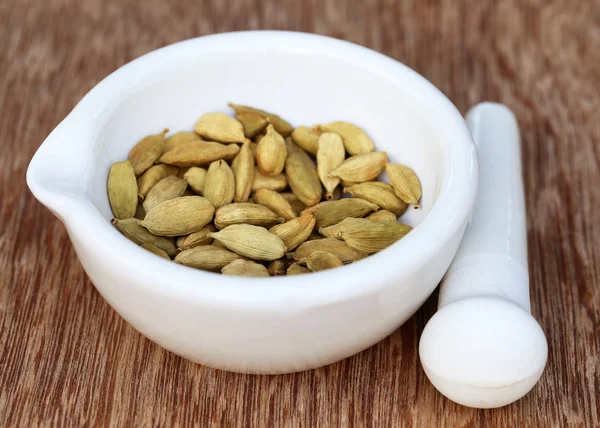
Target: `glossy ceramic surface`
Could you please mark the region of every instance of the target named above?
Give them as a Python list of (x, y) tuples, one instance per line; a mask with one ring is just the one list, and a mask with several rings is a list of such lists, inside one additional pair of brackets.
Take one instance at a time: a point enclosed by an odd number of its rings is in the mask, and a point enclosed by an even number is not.
[[(476, 151), (462, 117), (444, 95), (423, 78), (400, 63), (368, 49), (342, 41), (314, 35), (280, 32), (248, 32), (215, 35), (182, 42), (147, 54), (113, 73), (91, 90), (64, 121), (49, 136), (33, 158), (26, 177), (34, 195), (64, 222), (83, 266), (96, 288), (119, 314), (143, 334), (169, 350), (197, 362), (227, 370), (256, 373), (276, 373), (298, 371), (329, 364), (367, 348), (391, 333), (415, 312), (439, 283), (458, 248), (476, 194), (478, 173)], [(414, 168), (422, 181), (424, 197), (421, 210), (411, 210), (402, 220), (416, 227), (406, 238), (378, 254), (351, 265), (317, 274), (272, 278), (237, 278), (199, 271), (162, 260), (128, 241), (109, 224), (111, 214), (106, 192), (106, 176), (111, 163), (126, 158), (129, 149), (144, 135), (159, 132), (166, 126), (175, 131), (191, 129), (198, 116), (209, 111), (227, 111), (227, 101), (252, 105), (276, 112), (297, 126), (344, 119), (358, 124), (368, 132), (379, 150), (387, 151), (391, 162), (401, 162)]]

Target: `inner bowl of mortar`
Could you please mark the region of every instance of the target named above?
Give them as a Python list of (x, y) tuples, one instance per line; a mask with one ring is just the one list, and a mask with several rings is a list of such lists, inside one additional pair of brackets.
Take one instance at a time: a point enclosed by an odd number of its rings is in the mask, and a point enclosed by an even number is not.
[[(64, 222), (82, 265), (96, 288), (119, 314), (145, 336), (180, 356), (212, 367), (247, 373), (278, 373), (298, 371), (325, 365), (355, 354), (386, 337), (411, 316), (431, 294), (446, 271), (458, 247), (474, 201), (478, 169), (475, 149), (461, 115), (445, 96), (421, 76), (396, 61), (368, 49), (342, 41), (309, 34), (265, 31), (221, 34), (181, 42), (150, 53), (117, 70), (91, 90), (39, 148), (28, 169), (27, 182), (34, 195)], [(253, 106), (277, 113), (295, 126), (342, 120), (356, 123), (370, 135), (378, 151), (387, 151), (390, 162), (406, 164), (415, 170), (423, 186), (422, 208), (408, 211), (400, 220), (415, 227), (406, 237), (383, 251), (358, 262), (329, 271), (289, 277), (255, 278), (232, 277), (200, 271), (163, 260), (131, 243), (110, 225), (111, 213), (105, 186), (110, 165), (125, 158), (138, 139), (168, 127), (173, 131), (190, 130), (203, 112), (228, 111), (229, 101)]]

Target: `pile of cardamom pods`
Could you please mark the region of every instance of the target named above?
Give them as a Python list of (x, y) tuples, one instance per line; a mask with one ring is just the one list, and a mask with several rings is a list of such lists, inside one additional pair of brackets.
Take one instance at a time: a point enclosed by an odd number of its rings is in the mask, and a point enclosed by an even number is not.
[[(167, 137), (168, 129), (159, 134), (145, 137), (133, 147), (127, 160), (112, 164), (108, 178), (108, 195), (114, 218), (111, 222), (124, 236), (154, 254), (190, 267), (238, 276), (275, 276), (315, 272), (348, 264), (386, 248), (408, 233), (412, 228), (397, 221), (411, 203), (416, 209), (421, 196), (421, 186), (416, 174), (406, 166), (388, 163), (386, 152), (377, 152), (372, 141), (362, 129), (353, 124), (341, 121), (309, 127), (301, 126), (294, 128), (279, 116), (252, 107), (230, 104), (236, 118), (220, 112), (204, 114), (196, 123), (193, 132), (183, 131)], [(385, 169), (391, 184), (375, 180)], [(352, 196), (341, 198), (342, 193)]]

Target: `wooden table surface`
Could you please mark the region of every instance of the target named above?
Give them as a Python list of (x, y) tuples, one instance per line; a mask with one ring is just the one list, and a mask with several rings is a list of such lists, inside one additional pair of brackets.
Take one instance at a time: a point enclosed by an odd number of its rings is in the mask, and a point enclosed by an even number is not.
[[(552, 426), (600, 426), (600, 17), (598, 0), (362, 1), (227, 0), (214, 2), (85, 0), (2, 0), (0, 8), (0, 426), (284, 426), (541, 427)], [(476, 102), (491, 100), (505, 103), (517, 113), (522, 131), (533, 313), (549, 338), (549, 363), (538, 385), (521, 401), (497, 410), (477, 410), (459, 406), (442, 397), (427, 380), (418, 360), (418, 340), (426, 322), (436, 310), (436, 296), (394, 334), (360, 354), (322, 369), (282, 376), (248, 376), (207, 369), (169, 353), (136, 332), (113, 311), (92, 286), (77, 259), (62, 224), (29, 193), (24, 180), (27, 165), (39, 144), (90, 88), (115, 69), (146, 52), (183, 39), (212, 33), (244, 29), (283, 29), (316, 32), (362, 44), (406, 63), (437, 85), (464, 112)]]

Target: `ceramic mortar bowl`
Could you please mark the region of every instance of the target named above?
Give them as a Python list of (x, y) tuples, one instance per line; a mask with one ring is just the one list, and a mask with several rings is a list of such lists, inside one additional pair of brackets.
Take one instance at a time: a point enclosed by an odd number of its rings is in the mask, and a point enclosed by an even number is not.
[[(42, 144), (28, 168), (27, 181), (32, 193), (65, 224), (82, 265), (99, 292), (122, 317), (144, 335), (174, 353), (207, 366), (247, 373), (278, 373), (299, 371), (332, 363), (369, 347), (393, 332), (419, 308), (439, 283), (457, 250), (474, 201), (478, 177), (476, 151), (461, 115), (443, 94), (422, 77), (396, 61), (368, 49), (342, 41), (309, 34), (278, 32), (246, 32), (215, 35), (181, 42), (150, 53), (122, 67), (93, 88)], [(248, 278), (227, 276), (196, 270), (163, 260), (128, 241), (110, 224), (111, 214), (105, 187), (110, 164), (127, 158), (128, 151), (142, 137), (169, 127), (172, 131), (189, 130), (204, 112), (227, 111), (228, 101), (259, 107), (279, 114), (296, 126), (343, 120), (357, 123), (371, 136), (378, 150), (387, 152), (391, 162), (401, 162), (415, 169), (423, 185), (422, 209), (409, 211), (401, 220), (416, 227), (409, 235), (384, 251), (342, 268), (294, 277)]]

